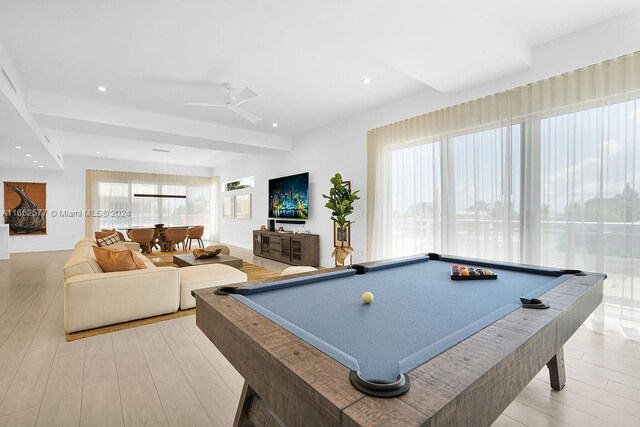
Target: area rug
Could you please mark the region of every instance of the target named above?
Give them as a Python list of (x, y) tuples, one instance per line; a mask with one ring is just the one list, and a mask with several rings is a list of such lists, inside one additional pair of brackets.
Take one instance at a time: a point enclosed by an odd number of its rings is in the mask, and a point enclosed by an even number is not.
[[(195, 308), (184, 310), (179, 310), (178, 312), (142, 319), (107, 326), (84, 331), (77, 332), (66, 335), (66, 341), (73, 341), (86, 338), (136, 327), (163, 321), (195, 314)], [(245, 261), (241, 271), (247, 273), (248, 281), (261, 280), (278, 277), (278, 273), (268, 270)], [(176, 266), (170, 262), (165, 261), (170, 254), (171, 258), (173, 255), (169, 253), (163, 258), (158, 256), (159, 254), (149, 254), (149, 257), (156, 266), (168, 265)], [(152, 258), (159, 258), (157, 261)]]
[(146, 257), (155, 265), (159, 267), (170, 266), (175, 267), (179, 267), (173, 263), (173, 255), (184, 254), (188, 252), (184, 251), (175, 251), (173, 252), (154, 252), (150, 254), (145, 254)]

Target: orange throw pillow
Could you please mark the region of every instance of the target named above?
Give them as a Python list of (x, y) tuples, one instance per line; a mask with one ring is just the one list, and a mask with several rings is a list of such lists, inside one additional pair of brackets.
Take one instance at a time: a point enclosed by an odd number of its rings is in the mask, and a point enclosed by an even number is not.
[(135, 251), (128, 248), (122, 243), (116, 243), (116, 244), (104, 247), (100, 247), (100, 249), (106, 250), (114, 252), (130, 251), (132, 253), (133, 259), (139, 270), (140, 269), (144, 269), (148, 268), (145, 262), (149, 259), (140, 253)]
[(128, 249), (132, 253), (134, 261), (140, 270), (141, 269), (146, 269), (147, 267), (146, 263), (144, 262), (149, 260), (145, 256), (138, 252)]
[(93, 250), (96, 257), (96, 261), (104, 272), (115, 272), (135, 270), (140, 268), (134, 259), (133, 253), (129, 250), (117, 251), (110, 250), (98, 247), (93, 247)]

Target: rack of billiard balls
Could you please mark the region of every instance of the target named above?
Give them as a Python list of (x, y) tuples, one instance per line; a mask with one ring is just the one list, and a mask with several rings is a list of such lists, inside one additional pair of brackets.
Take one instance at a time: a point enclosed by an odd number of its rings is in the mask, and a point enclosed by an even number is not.
[(486, 280), (497, 279), (497, 275), (488, 269), (484, 269), (476, 267), (468, 267), (464, 265), (460, 265), (454, 264), (451, 268), (451, 280)]

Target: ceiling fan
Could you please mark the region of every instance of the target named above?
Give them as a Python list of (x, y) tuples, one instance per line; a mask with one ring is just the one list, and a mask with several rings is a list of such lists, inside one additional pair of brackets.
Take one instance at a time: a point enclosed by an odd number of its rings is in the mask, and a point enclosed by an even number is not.
[(258, 96), (254, 91), (247, 87), (243, 89), (235, 96), (233, 84), (229, 83), (225, 83), (224, 86), (228, 92), (224, 103), (180, 103), (177, 105), (182, 105), (206, 107), (220, 107), (229, 109), (252, 123), (256, 123), (262, 119), (262, 117), (237, 107)]

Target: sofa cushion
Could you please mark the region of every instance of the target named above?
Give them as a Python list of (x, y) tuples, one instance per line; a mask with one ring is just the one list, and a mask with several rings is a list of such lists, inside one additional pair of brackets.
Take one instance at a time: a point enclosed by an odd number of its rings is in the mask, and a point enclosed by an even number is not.
[(93, 246), (93, 250), (97, 261), (104, 273), (105, 272), (116, 272), (134, 270), (147, 267), (143, 263), (139, 264), (134, 260), (134, 252), (127, 249), (119, 251), (110, 250)]
[(93, 253), (93, 247), (98, 245), (93, 240), (89, 239), (84, 239), (79, 241), (68, 260), (64, 264), (64, 276), (65, 280), (77, 275), (82, 274), (102, 273), (103, 272)]
[(232, 267), (222, 264), (208, 264), (181, 268), (178, 270), (180, 277), (180, 309), (185, 309), (195, 307), (195, 300), (191, 294), (191, 290), (217, 286), (220, 286), (243, 282), (247, 282), (247, 275), (243, 272)]
[(82, 251), (75, 251), (64, 264), (64, 276), (65, 280), (80, 274), (88, 274), (101, 273), (103, 272), (96, 260), (86, 255), (86, 250), (83, 255)]
[(78, 241), (74, 247), (75, 248), (91, 246), (97, 246), (97, 244), (94, 240), (90, 239), (82, 239)]
[(76, 276), (66, 281), (64, 287), (64, 326), (67, 333), (174, 312), (179, 309), (179, 285), (177, 269), (172, 267), (161, 267), (161, 268)]

